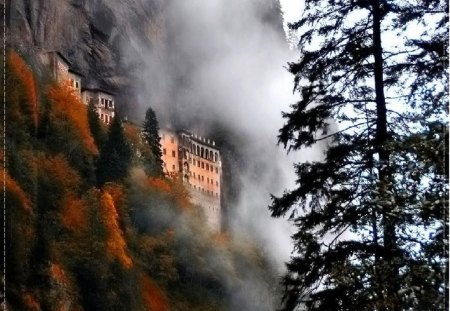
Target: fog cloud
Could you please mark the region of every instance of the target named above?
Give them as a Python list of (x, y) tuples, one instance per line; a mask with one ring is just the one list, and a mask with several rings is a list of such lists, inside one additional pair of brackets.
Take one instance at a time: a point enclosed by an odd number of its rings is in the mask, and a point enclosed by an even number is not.
[(267, 207), (270, 203), (270, 193), (280, 195), (284, 189), (294, 187), (293, 162), (302, 159), (314, 159), (319, 157), (321, 152), (315, 149), (290, 156), (277, 144), (277, 133), (283, 123), (281, 112), (289, 109), (289, 105), (297, 101), (297, 95), (292, 94), (293, 78), (285, 68), (286, 62), (295, 60), (298, 54), (290, 49), (284, 35), (280, 16), (275, 5), (262, 0), (245, 1), (235, 0), (188, 0), (171, 0), (165, 9), (164, 18), (159, 26), (155, 26), (153, 35), (162, 38), (149, 50), (141, 49), (145, 62), (138, 70), (140, 116), (149, 105), (154, 108), (163, 126), (185, 127), (203, 134), (213, 133), (218, 124), (240, 138), (240, 154), (247, 159), (245, 167), (235, 179), (242, 181), (242, 188), (234, 206), (230, 207), (229, 213), (231, 229), (258, 239), (281, 269), (289, 258), (292, 247), (290, 240), (292, 232), (290, 224), (285, 219), (272, 219)]

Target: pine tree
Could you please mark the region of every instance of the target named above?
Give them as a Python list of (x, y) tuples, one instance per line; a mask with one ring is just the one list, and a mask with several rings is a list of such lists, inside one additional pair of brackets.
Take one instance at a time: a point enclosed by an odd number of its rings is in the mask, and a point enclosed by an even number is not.
[(132, 152), (128, 142), (124, 134), (122, 122), (117, 114), (110, 125), (107, 139), (101, 150), (100, 156), (98, 160), (97, 171), (97, 183), (101, 186), (108, 182), (124, 180), (128, 175), (128, 172), (131, 164)]
[(88, 105), (88, 117), (89, 127), (96, 144), (98, 148), (101, 148), (106, 139), (105, 134), (101, 125), (99, 116), (95, 108), (95, 104), (91, 101)]
[[(306, 0), (304, 16), (291, 27), (299, 32), (300, 61), (289, 64), (289, 71), (295, 75), (295, 88), (300, 94), (300, 101), (292, 106), (292, 110), (282, 115), (287, 121), (280, 131), (279, 140), (289, 150), (302, 150), (324, 139), (329, 141), (324, 161), (296, 163), (297, 188), (273, 199), (270, 209), (274, 218), (289, 214), (297, 229), (294, 239), (294, 255), (287, 266), (288, 271), (283, 281), (285, 287), (284, 310), (413, 310), (444, 310), (448, 282), (445, 276), (448, 269), (448, 252), (444, 241), (448, 241), (448, 216), (445, 209), (448, 204), (448, 173), (445, 162), (448, 127), (446, 121), (448, 94), (446, 39), (448, 35), (448, 3), (441, 1), (420, 1), (416, 2), (373, 0), (316, 1)], [(335, 119), (337, 130), (329, 125)], [(409, 25), (414, 31), (404, 31)]]
[(143, 125), (143, 136), (146, 142), (150, 147), (152, 154), (152, 158), (146, 166), (146, 171), (148, 175), (153, 176), (163, 176), (163, 167), (162, 154), (159, 133), (159, 127), (157, 118), (155, 113), (151, 107), (149, 107), (146, 112), (145, 119)]

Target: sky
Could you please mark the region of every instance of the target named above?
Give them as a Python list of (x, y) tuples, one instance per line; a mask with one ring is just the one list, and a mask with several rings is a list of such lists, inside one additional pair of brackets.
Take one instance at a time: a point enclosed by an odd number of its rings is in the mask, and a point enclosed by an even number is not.
[(283, 13), (284, 22), (284, 26), (285, 32), (287, 32), (288, 34), (287, 23), (294, 22), (298, 21), (301, 15), (301, 11), (303, 6), (303, 1), (299, 0), (280, 0), (281, 5)]
[(296, 21), (300, 18), (301, 10), (303, 5), (301, 0), (280, 0), (280, 1), (284, 15), (284, 18), (286, 22), (292, 22)]

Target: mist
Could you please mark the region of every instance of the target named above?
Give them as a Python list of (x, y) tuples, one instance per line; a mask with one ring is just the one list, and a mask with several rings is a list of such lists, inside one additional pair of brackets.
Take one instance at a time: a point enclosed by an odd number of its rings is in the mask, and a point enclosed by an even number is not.
[(267, 3), (261, 0), (245, 1), (233, 0), (227, 1), (173, 0), (166, 5), (163, 21), (152, 30), (154, 46), (149, 50), (142, 47), (140, 51), (145, 61), (136, 74), (140, 83), (137, 87), (139, 108), (137, 115), (142, 116), (150, 105), (156, 112), (162, 127), (187, 128), (203, 136), (212, 135), (219, 129), (230, 132), (232, 137), (238, 138), (234, 145), (245, 160), (245, 167), (240, 167), (239, 176), (233, 176), (233, 180), (243, 186), (227, 212), (231, 231), (250, 236), (258, 240), (271, 257), (281, 272), (292, 251), (290, 236), (293, 232), (290, 224), (284, 219), (272, 219), (267, 207), (270, 203), (270, 194), (280, 195), (283, 190), (294, 186), (293, 162), (322, 157), (319, 148), (296, 154), (287, 155), (285, 150), (277, 144), (277, 133), (283, 122), (280, 112), (289, 110), (289, 105), (295, 103), (298, 95), (293, 94), (293, 78), (285, 68), (287, 62), (296, 60), (298, 53), (290, 49), (284, 33), (282, 16), (277, 2)]
[[(287, 63), (298, 59), (298, 52), (291, 49), (285, 34), (281, 10), (277, 1), (268, 2), (261, 0), (244, 1), (234, 0), (225, 1), (215, 0), (172, 0), (166, 5), (161, 24), (155, 26), (151, 33), (154, 44), (151, 49), (141, 48), (142, 57), (145, 61), (136, 72), (139, 110), (136, 117), (141, 119), (149, 105), (155, 110), (161, 126), (177, 129), (185, 128), (197, 134), (215, 139), (222, 153), (224, 174), (233, 175), (222, 182), (226, 200), (222, 200), (223, 215), (227, 220), (226, 228), (237, 239), (248, 239), (257, 242), (279, 277), (285, 272), (285, 264), (289, 259), (293, 250), (291, 239), (294, 229), (287, 219), (273, 219), (267, 207), (271, 204), (270, 194), (281, 195), (284, 190), (295, 187), (294, 162), (321, 159), (323, 149), (319, 147), (296, 153), (289, 154), (277, 142), (278, 131), (283, 125), (281, 111), (289, 111), (289, 106), (298, 100), (298, 95), (293, 93), (293, 77), (286, 69)], [(261, 278), (256, 271), (248, 268), (248, 275), (243, 275), (245, 292), (231, 290), (230, 305), (243, 306), (248, 310), (270, 310), (278, 306), (280, 297)], [(217, 272), (222, 270), (214, 263)], [(260, 297), (267, 297), (263, 304)]]

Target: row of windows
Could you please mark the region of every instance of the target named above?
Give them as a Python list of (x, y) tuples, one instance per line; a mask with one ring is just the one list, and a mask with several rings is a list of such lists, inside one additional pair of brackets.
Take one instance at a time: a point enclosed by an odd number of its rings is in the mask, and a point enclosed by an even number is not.
[(217, 211), (220, 209), (216, 207), (213, 207), (209, 206), (208, 209), (211, 210), (212, 209), (213, 211)]
[(108, 124), (112, 122), (113, 117), (111, 115), (107, 115), (102, 113), (100, 117), (101, 117), (101, 120)]
[[(197, 179), (203, 182), (204, 180), (204, 176), (202, 175), (197, 175), (194, 173), (196, 172), (192, 173), (192, 175), (194, 179), (199, 178)], [(214, 181), (211, 177), (211, 180), (208, 176), (207, 179), (207, 183), (213, 185), (214, 185)], [(216, 186), (219, 186), (219, 182), (217, 181), (215, 182)]]
[[(176, 157), (176, 151), (174, 150), (172, 150), (172, 157)], [(163, 148), (163, 155), (166, 155), (167, 153), (167, 152), (166, 148)]]
[(218, 152), (214, 152), (203, 147), (193, 144), (190, 143), (189, 150), (190, 148), (190, 152), (196, 155), (211, 161), (218, 162)]
[(183, 145), (189, 149), (191, 153), (211, 161), (218, 162), (219, 158), (218, 152), (213, 151), (195, 144), (190, 139), (185, 136), (183, 136)]
[(76, 89), (77, 89), (81, 86), (79, 86), (79, 82), (74, 80), (75, 79), (71, 79), (70, 82), (71, 82), (71, 86), (75, 88)]
[[(175, 171), (176, 170), (176, 166), (174, 165), (172, 165), (172, 170)], [(163, 162), (163, 167), (166, 168), (166, 166), (167, 166), (165, 162)]]
[(195, 190), (202, 191), (200, 192), (205, 193), (209, 195), (219, 197), (219, 194), (216, 192), (215, 194), (213, 191), (205, 190), (204, 188), (198, 187), (194, 185), (195, 186), (193, 186)]
[[(193, 163), (194, 167), (196, 164), (199, 168), (206, 169), (208, 171), (214, 172), (214, 166), (207, 163), (205, 165), (205, 163), (201, 161), (197, 161), (194, 159), (193, 158)], [(217, 175), (219, 172), (218, 167), (215, 167), (215, 171)]]
[(100, 98), (101, 102), (101, 107), (112, 108), (114, 108), (113, 101), (109, 99), (103, 98), (102, 97)]
[[(175, 143), (175, 139), (174, 136), (170, 136), (170, 141), (173, 145)], [(162, 134), (161, 139), (161, 140), (165, 141), (165, 134)]]
[[(189, 142), (189, 146), (186, 141), (187, 141), (185, 136), (183, 136), (183, 145), (185, 145), (189, 150), (192, 154), (203, 157), (204, 158), (211, 161), (218, 162), (219, 158), (218, 152), (214, 152), (211, 150), (206, 149), (208, 148), (201, 147), (190, 141)], [(173, 145), (175, 142), (175, 137), (171, 135), (170, 137), (170, 141)], [(167, 136), (164, 134), (162, 134), (161, 138), (164, 142)], [(187, 156), (185, 153), (185, 158), (187, 158)]]

